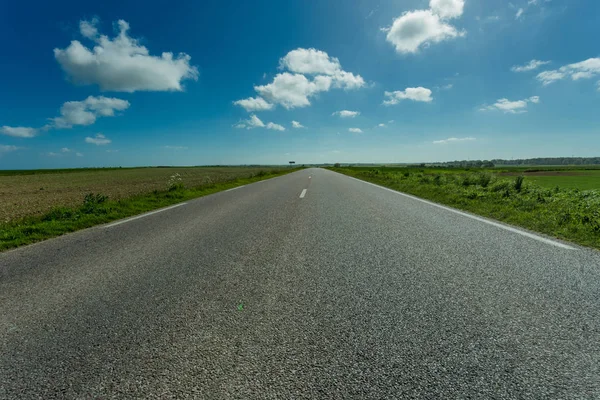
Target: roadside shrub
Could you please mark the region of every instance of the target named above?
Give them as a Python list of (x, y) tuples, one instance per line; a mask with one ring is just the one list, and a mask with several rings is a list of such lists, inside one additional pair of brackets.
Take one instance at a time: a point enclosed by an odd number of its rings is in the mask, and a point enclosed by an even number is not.
[(476, 180), (475, 179), (474, 180), (472, 175), (464, 175), (462, 176), (462, 180), (461, 182), (462, 186), (467, 187), (477, 184)]
[(524, 179), (524, 176), (521, 175), (516, 177), (514, 185), (514, 189), (518, 192), (520, 192), (521, 191)]
[(495, 182), (489, 187), (489, 190), (493, 192), (497, 192), (509, 190), (511, 186), (511, 185), (510, 181), (504, 180), (499, 180)]
[(480, 173), (477, 178), (478, 182), (477, 183), (484, 188), (488, 186), (492, 180), (492, 175), (489, 173), (487, 173), (483, 172), (485, 173)]
[(478, 198), (481, 197), (479, 192), (477, 190), (473, 189), (470, 189), (465, 192), (465, 197), (468, 199), (473, 200)]
[(170, 177), (167, 183), (167, 190), (170, 192), (174, 191), (183, 190), (185, 187), (183, 183), (183, 179), (182, 179), (180, 174), (176, 173)]
[(102, 194), (98, 194), (88, 193), (84, 198), (83, 204), (81, 208), (81, 212), (88, 214), (93, 214), (106, 213), (106, 210), (100, 206), (108, 200), (108, 196)]

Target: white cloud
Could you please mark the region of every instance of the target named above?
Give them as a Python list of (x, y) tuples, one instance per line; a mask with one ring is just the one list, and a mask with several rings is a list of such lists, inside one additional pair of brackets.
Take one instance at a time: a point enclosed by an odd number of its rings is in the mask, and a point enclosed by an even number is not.
[(451, 138), (440, 140), (433, 141), (433, 144), (446, 144), (460, 142), (475, 141), (476, 139), (477, 138), (469, 137), (459, 138), (451, 137)]
[(519, 8), (517, 11), (517, 12), (515, 16), (516, 19), (520, 19), (522, 16), (524, 12), (524, 9), (523, 8)]
[(116, 98), (98, 97), (90, 96), (82, 101), (73, 101), (65, 102), (60, 110), (61, 116), (52, 119), (54, 128), (70, 128), (75, 125), (90, 125), (94, 123), (98, 117), (110, 117), (115, 116), (115, 111), (122, 111), (127, 109), (131, 105), (128, 101)]
[(328, 76), (316, 76), (312, 81), (300, 74), (291, 74), (286, 72), (276, 76), (271, 84), (255, 87), (255, 90), (270, 101), (277, 103), (288, 109), (299, 107), (305, 107), (311, 104), (309, 98), (321, 92), (325, 92), (330, 90), (332, 83), (332, 78)]
[(464, 0), (430, 0), (430, 8), (433, 13), (443, 18), (455, 18), (460, 17), (463, 13), (465, 2)]
[(550, 61), (545, 61), (535, 60), (536, 59), (532, 60), (526, 64), (521, 66), (516, 65), (511, 68), (511, 71), (516, 72), (526, 72), (534, 70), (539, 68), (539, 67), (550, 63)]
[(362, 133), (363, 131), (359, 128), (349, 128), (349, 132), (354, 133)]
[(86, 137), (85, 140), (86, 143), (93, 144), (98, 146), (110, 144), (111, 140), (106, 138), (103, 134), (98, 133), (94, 136), (96, 137)]
[(253, 114), (246, 120), (242, 120), (238, 123), (234, 125), (235, 128), (244, 129), (264, 128), (273, 130), (284, 131), (285, 129), (283, 126), (270, 122), (266, 124), (255, 115)]
[(76, 154), (77, 157), (83, 157), (84, 155), (82, 153), (78, 152)]
[(85, 37), (89, 39), (93, 39), (97, 37), (98, 33), (97, 27), (96, 26), (99, 22), (97, 18), (94, 18), (90, 21), (86, 21), (84, 20), (80, 21), (79, 28), (80, 26), (80, 33)]
[(567, 74), (560, 72), (556, 70), (551, 70), (553, 71), (546, 71), (542, 72), (537, 75), (537, 79), (543, 83), (545, 85), (551, 84), (552, 83), (558, 80), (560, 80), (564, 79), (567, 75)]
[(49, 152), (48, 151), (47, 156), (54, 157), (60, 157), (61, 155), (61, 154), (54, 152)]
[(280, 60), (280, 69), (286, 69), (292, 72), (296, 73), (314, 75), (319, 74), (328, 75), (332, 75), (341, 70), (341, 65), (338, 59), (334, 57), (329, 57), (328, 53), (312, 48), (308, 49), (300, 48), (291, 51)]
[(377, 127), (384, 128), (387, 126), (387, 125), (383, 123), (381, 123), (377, 125), (379, 126)]
[(570, 77), (573, 80), (588, 79), (600, 75), (600, 58), (591, 58), (584, 61), (566, 65), (556, 70), (544, 71), (537, 75), (537, 79), (545, 85)]
[(12, 145), (0, 145), (0, 153), (3, 153), (15, 151), (19, 149), (19, 147)]
[[(277, 74), (271, 83), (254, 87), (255, 91), (264, 99), (266, 104), (278, 104), (288, 109), (311, 106), (310, 98), (321, 92), (326, 92), (333, 88), (349, 90), (363, 87), (367, 84), (361, 76), (343, 70), (338, 59), (331, 57), (326, 53), (320, 50), (299, 48), (291, 51), (280, 60), (280, 69), (287, 69), (287, 71)], [(251, 102), (245, 103), (255, 105), (256, 99), (250, 98)], [(243, 106), (239, 100), (236, 104)]]
[(367, 85), (363, 78), (359, 75), (355, 75), (352, 73), (345, 71), (339, 71), (332, 75), (333, 81), (333, 88), (340, 88), (345, 90), (349, 90), (358, 89)]
[(296, 121), (292, 121), (292, 127), (297, 129), (304, 128), (306, 127), (304, 126), (300, 123), (301, 122)]
[(454, 27), (443, 20), (440, 16), (433, 13), (432, 10), (418, 10), (406, 12), (396, 19), (395, 19), (391, 27), (382, 29), (387, 32), (386, 40), (395, 46), (397, 53), (416, 53), (422, 48), (431, 44), (458, 37), (463, 37), (466, 33), (463, 31), (459, 31)]
[(270, 123), (267, 123), (266, 128), (272, 130), (283, 131), (287, 130), (282, 125), (276, 124), (272, 122), (268, 122)]
[(342, 118), (353, 118), (361, 114), (357, 111), (342, 110), (333, 113), (332, 116), (338, 116)]
[(309, 98), (322, 91), (328, 91), (331, 86), (331, 77), (318, 76), (312, 81), (306, 78), (306, 76), (299, 74), (291, 74), (286, 72), (279, 74), (274, 78), (273, 82), (267, 85), (256, 86), (255, 89), (259, 94), (271, 102), (279, 104), (288, 109), (299, 107), (305, 107), (311, 104)]
[(334, 88), (353, 89), (357, 89), (365, 86), (365, 80), (360, 76), (343, 70), (338, 59), (334, 57), (330, 57), (326, 52), (311, 48), (307, 49), (299, 48), (291, 51), (280, 60), (280, 69), (286, 69), (291, 72), (298, 74), (323, 76), (327, 76), (331, 77), (331, 84)]
[(488, 111), (499, 110), (509, 114), (518, 114), (527, 112), (528, 103), (538, 104), (540, 101), (540, 96), (533, 96), (523, 100), (511, 101), (505, 98), (497, 100), (495, 104), (488, 106), (483, 106), (479, 111)]
[(414, 88), (406, 88), (404, 91), (384, 92), (384, 96), (389, 99), (383, 101), (383, 105), (394, 105), (398, 103), (403, 100), (409, 100), (421, 102), (430, 102), (434, 99), (431, 97), (432, 93), (432, 90), (422, 87), (418, 87)]
[(243, 120), (238, 123), (238, 124), (234, 125), (234, 127), (242, 129), (243, 128), (249, 129), (265, 127), (265, 125), (256, 115), (252, 114), (248, 120)]
[(129, 24), (123, 20), (118, 20), (119, 34), (112, 39), (105, 35), (98, 35), (94, 20), (90, 22), (80, 21), (80, 31), (83, 36), (96, 42), (91, 50), (75, 39), (68, 47), (64, 49), (54, 48), (54, 54), (61, 67), (74, 82), (81, 84), (98, 84), (101, 90), (110, 91), (130, 92), (141, 91), (183, 91), (182, 81), (188, 79), (197, 80), (198, 74), (197, 67), (190, 65), (191, 56), (180, 52), (176, 57), (170, 52), (164, 52), (159, 56), (151, 56), (147, 48), (139, 44), (138, 40), (128, 37)]
[(25, 138), (31, 138), (37, 135), (38, 130), (34, 128), (28, 127), (18, 127), (2, 126), (0, 129), (0, 133), (6, 135), (14, 137)]
[(272, 110), (276, 106), (267, 102), (261, 97), (250, 97), (250, 98), (239, 100), (234, 102), (234, 104), (240, 106), (249, 112), (264, 111)]
[(61, 149), (61, 152), (66, 153), (71, 152), (71, 149), (64, 147)]
[(234, 125), (235, 128), (244, 129), (264, 128), (271, 129), (277, 131), (285, 131), (285, 128), (281, 125), (270, 122), (266, 124), (259, 119), (256, 115), (252, 114), (249, 119), (241, 121)]

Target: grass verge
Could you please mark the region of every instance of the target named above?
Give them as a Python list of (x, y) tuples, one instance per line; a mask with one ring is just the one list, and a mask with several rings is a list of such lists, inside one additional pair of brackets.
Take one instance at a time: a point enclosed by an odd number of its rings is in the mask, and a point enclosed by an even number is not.
[(594, 248), (600, 249), (600, 190), (582, 190), (556, 187), (551, 189), (542, 187), (530, 182), (521, 176), (511, 177), (499, 177), (488, 172), (456, 171), (430, 171), (407, 168), (353, 168), (329, 168), (334, 171), (383, 186), (487, 217), (551, 236)]
[(58, 207), (41, 216), (31, 216), (15, 221), (0, 224), (0, 251), (2, 251), (20, 246), (33, 243), (97, 225), (132, 216), (236, 187), (287, 174), (302, 168), (261, 171), (249, 177), (235, 179), (224, 182), (216, 182), (191, 188), (187, 188), (174, 176), (167, 190), (155, 190), (150, 193), (143, 194), (120, 200), (111, 200), (103, 194), (89, 194), (84, 197), (83, 204), (77, 207)]

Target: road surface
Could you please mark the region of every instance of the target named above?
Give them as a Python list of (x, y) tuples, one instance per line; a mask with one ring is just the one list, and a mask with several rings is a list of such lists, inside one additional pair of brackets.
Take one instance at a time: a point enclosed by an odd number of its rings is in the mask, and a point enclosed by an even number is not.
[(285, 399), (318, 398), (339, 399), (458, 398), (585, 399), (600, 398), (600, 253), (455, 212), (326, 170), (306, 169), (289, 175), (201, 198), (160, 212), (93, 228), (0, 254), (0, 398), (118, 398)]

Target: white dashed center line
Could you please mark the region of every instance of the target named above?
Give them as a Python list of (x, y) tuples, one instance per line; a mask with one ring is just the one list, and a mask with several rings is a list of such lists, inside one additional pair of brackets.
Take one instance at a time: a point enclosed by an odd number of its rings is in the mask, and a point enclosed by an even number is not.
[(300, 198), (304, 198), (307, 192), (307, 189), (303, 189), (303, 190), (300, 195)]

